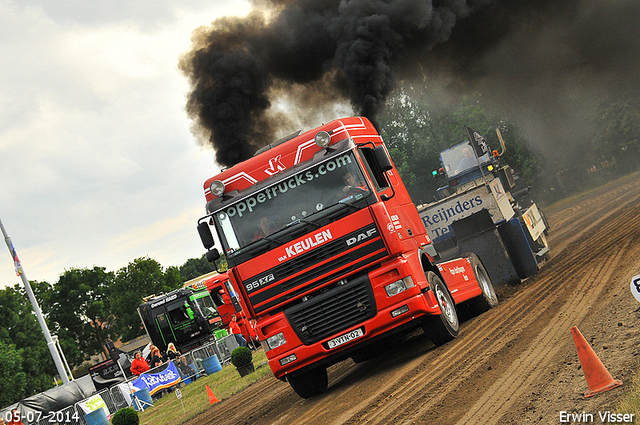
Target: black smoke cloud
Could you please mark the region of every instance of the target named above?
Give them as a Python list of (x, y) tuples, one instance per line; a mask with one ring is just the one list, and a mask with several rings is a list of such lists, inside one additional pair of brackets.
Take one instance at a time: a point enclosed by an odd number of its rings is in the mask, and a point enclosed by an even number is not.
[(194, 131), (213, 145), (219, 165), (232, 165), (249, 157), (255, 149), (274, 140), (273, 134), (288, 119), (271, 111), (274, 100), (284, 97), (296, 97), (295, 114), (312, 115), (326, 103), (347, 100), (355, 113), (370, 118), (374, 123), (398, 79), (427, 74), (434, 85), (441, 84), (454, 97), (469, 92), (482, 92), (489, 106), (500, 112), (507, 111), (521, 121), (532, 140), (581, 139), (590, 129), (584, 119), (577, 118), (577, 111), (591, 108), (595, 100), (617, 92), (638, 91), (640, 4), (634, 0), (617, 0), (605, 3), (589, 0), (253, 0), (253, 13), (243, 18), (222, 18), (194, 32), (192, 49), (181, 58), (180, 67), (191, 83), (186, 110), (194, 125)]
[(516, 121), (546, 160), (556, 163), (556, 168), (567, 168), (588, 156), (587, 146), (599, 129), (595, 125), (598, 107), (606, 103), (636, 98), (640, 95), (640, 26), (640, 3), (633, 0), (621, 0), (602, 2), (592, 0), (538, 1), (515, 0), (495, 2), (458, 22), (449, 40), (436, 46), (421, 62), (426, 73), (446, 80), (451, 93), (463, 94), (472, 91), (482, 93), (487, 105), (495, 112)]
[(232, 165), (249, 157), (255, 148), (272, 141), (274, 122), (267, 114), (274, 96), (297, 85), (309, 84), (313, 89), (305, 94), (307, 101), (332, 91), (337, 98), (348, 99), (356, 112), (374, 121), (394, 85), (396, 77), (395, 69), (406, 42), (427, 49), (448, 38), (457, 19), (467, 16), (479, 2), (457, 0), (439, 1), (399, 0), (395, 1), (373, 0), (303, 0), (299, 1), (269, 1), (254, 4), (258, 10), (243, 18), (224, 18), (214, 21), (210, 28), (199, 29), (194, 35), (192, 50), (181, 58), (180, 67), (190, 80), (191, 88), (187, 104), (187, 113), (194, 123), (194, 131), (208, 139), (216, 151), (216, 161), (222, 165)]

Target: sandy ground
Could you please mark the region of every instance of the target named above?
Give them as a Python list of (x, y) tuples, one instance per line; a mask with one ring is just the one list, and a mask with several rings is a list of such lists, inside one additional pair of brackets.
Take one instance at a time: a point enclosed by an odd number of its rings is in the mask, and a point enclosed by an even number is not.
[(561, 424), (562, 412), (586, 413), (577, 423), (602, 423), (597, 412), (610, 412), (628, 390), (629, 384), (589, 398), (583, 397), (588, 388), (570, 329), (577, 326), (613, 378), (629, 383), (640, 359), (640, 305), (630, 294), (631, 277), (640, 274), (640, 174), (635, 174), (599, 189), (563, 202), (545, 210), (551, 229), (549, 236), (552, 257), (537, 275), (517, 285), (498, 288), (501, 304), (485, 314), (464, 320), (458, 339), (437, 348), (418, 330), (389, 345), (389, 350), (377, 358), (358, 364), (348, 360), (329, 368), (329, 390), (320, 396), (305, 400), (298, 397), (288, 385), (269, 375), (234, 396), (214, 405), (189, 423), (242, 424), (323, 424)]

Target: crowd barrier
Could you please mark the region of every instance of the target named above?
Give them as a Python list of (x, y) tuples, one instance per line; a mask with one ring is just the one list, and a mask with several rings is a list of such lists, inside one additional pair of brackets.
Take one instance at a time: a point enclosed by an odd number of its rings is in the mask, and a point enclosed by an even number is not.
[[(102, 415), (98, 416), (90, 414), (98, 405), (109, 411), (106, 416), (112, 415), (119, 410), (131, 405), (121, 387), (126, 386), (139, 377), (135, 376), (108, 388), (96, 392), (87, 398), (55, 413), (50, 413), (47, 417), (41, 416), (37, 422), (38, 425), (50, 425), (54, 424), (75, 425), (108, 425), (110, 421), (103, 422)], [(205, 367), (206, 360), (215, 355), (221, 365), (229, 363), (232, 351), (239, 346), (232, 334), (218, 340), (197, 348), (186, 353), (173, 361), (181, 377), (181, 384), (187, 384), (208, 373)], [(165, 363), (144, 373), (151, 374), (163, 371), (169, 366)], [(141, 406), (145, 409), (145, 402)]]

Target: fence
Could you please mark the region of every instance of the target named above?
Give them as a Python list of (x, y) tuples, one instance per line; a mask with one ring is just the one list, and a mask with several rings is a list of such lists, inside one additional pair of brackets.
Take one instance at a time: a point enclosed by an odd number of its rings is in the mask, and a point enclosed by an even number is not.
[[(94, 393), (89, 397), (57, 412), (53, 412), (46, 417), (42, 416), (34, 418), (30, 423), (35, 423), (42, 425), (62, 424), (67, 425), (87, 425), (85, 410), (81, 406), (97, 399), (98, 394), (111, 415), (121, 409), (130, 405), (120, 386), (126, 385), (139, 377), (134, 377), (125, 381)], [(231, 353), (238, 345), (233, 334), (219, 340), (197, 348), (181, 356), (174, 361), (181, 376), (183, 382), (187, 383), (206, 373), (203, 363), (204, 360), (216, 354), (219, 362), (225, 364), (230, 361)], [(144, 373), (149, 374), (159, 372), (167, 368), (167, 363)]]

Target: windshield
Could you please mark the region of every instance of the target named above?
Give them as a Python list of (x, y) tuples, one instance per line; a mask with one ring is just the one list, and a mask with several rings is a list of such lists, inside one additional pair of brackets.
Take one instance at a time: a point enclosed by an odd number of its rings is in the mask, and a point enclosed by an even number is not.
[(489, 161), (489, 157), (488, 153), (478, 158), (475, 155), (471, 145), (468, 141), (441, 152), (441, 161), (448, 178), (456, 176), (468, 170), (486, 162)]
[(199, 294), (194, 294), (192, 297), (192, 301), (194, 301), (197, 309), (199, 310), (203, 317), (208, 318), (218, 316), (218, 312), (215, 308), (213, 301), (211, 297), (207, 291)]
[(218, 211), (214, 215), (221, 236), (222, 242), (228, 255), (262, 239), (277, 240), (278, 232), (295, 223), (313, 221), (312, 215), (338, 203), (350, 204), (368, 195), (370, 190), (352, 152), (347, 152), (302, 170), (296, 174), (273, 184)]

